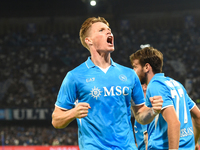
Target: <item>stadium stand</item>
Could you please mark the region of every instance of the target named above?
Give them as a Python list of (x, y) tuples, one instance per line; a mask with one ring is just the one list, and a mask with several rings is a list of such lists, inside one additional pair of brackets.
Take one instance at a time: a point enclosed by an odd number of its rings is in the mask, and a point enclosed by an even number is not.
[[(54, 23), (58, 20), (55, 19), (40, 25), (36, 24), (29, 24), (29, 28), (22, 26), (13, 26), (5, 21), (4, 25), (0, 24), (0, 88), (0, 110), (9, 109), (33, 109), (44, 108), (53, 109), (55, 100), (62, 81), (67, 72), (82, 63), (89, 56), (89, 52), (81, 44), (78, 35), (77, 25), (74, 26), (72, 23), (66, 27), (64, 23)], [(199, 65), (200, 47), (200, 27), (195, 24), (187, 24), (187, 21), (182, 27), (183, 19), (178, 22), (173, 20), (168, 22), (164, 19), (157, 22), (150, 21), (147, 23), (139, 19), (140, 15), (135, 17), (136, 21), (127, 19), (129, 23), (126, 28), (120, 28), (121, 19), (112, 21), (111, 27), (115, 38), (115, 51), (111, 56), (116, 62), (131, 68), (129, 60), (129, 56), (134, 51), (138, 50), (142, 44), (148, 44), (160, 50), (164, 55), (164, 64), (163, 71), (169, 76), (181, 82), (186, 88), (191, 98), (200, 106), (200, 69)], [(75, 123), (65, 129), (57, 130), (52, 127), (48, 118), (47, 123), (41, 127), (38, 123), (25, 123), (24, 120), (19, 120), (20, 124), (11, 125), (10, 121), (3, 120), (3, 124), (0, 126), (0, 130), (4, 137), (4, 145), (77, 145), (77, 127)], [(119, 26), (113, 24), (117, 22)], [(177, 24), (173, 28), (173, 23)], [(22, 30), (22, 27), (27, 30)], [(0, 116), (2, 115), (0, 111)]]

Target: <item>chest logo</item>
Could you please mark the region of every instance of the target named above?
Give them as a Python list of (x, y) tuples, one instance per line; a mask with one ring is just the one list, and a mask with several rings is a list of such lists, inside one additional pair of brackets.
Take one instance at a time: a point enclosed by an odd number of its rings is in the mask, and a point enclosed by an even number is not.
[(119, 79), (122, 81), (127, 81), (127, 77), (126, 76), (122, 74), (123, 75), (119, 75)]
[(101, 89), (97, 89), (99, 88), (94, 87), (89, 95), (91, 95), (94, 99), (95, 97), (97, 101), (97, 98), (101, 95), (102, 91), (99, 90)]

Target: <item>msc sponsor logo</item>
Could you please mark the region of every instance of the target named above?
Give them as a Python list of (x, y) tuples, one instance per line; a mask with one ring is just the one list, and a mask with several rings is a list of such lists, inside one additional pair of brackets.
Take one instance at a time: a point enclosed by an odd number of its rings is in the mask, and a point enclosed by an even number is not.
[(100, 98), (101, 93), (102, 93), (104, 97), (111, 96), (118, 96), (122, 95), (127, 96), (129, 93), (129, 87), (125, 86), (124, 87), (118, 86), (113, 86), (111, 87), (109, 88), (111, 89), (107, 89), (107, 87), (103, 87), (103, 91), (102, 91), (97, 87), (92, 88), (90, 95), (94, 98), (98, 99), (99, 96)]
[(94, 87), (91, 92), (90, 94), (92, 97), (97, 99), (100, 95), (101, 95), (102, 91), (101, 92), (99, 88), (98, 90), (98, 86), (97, 88), (95, 87)]

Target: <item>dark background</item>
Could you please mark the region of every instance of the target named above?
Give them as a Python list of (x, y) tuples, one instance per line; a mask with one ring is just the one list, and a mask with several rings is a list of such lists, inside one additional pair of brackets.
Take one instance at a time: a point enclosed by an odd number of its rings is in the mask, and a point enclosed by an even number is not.
[[(22, 53), (16, 54), (16, 57), (26, 54), (26, 57), (31, 59), (35, 53), (43, 53), (39, 50), (42, 46), (50, 50), (49, 55), (51, 58), (46, 61), (50, 67), (54, 66), (64, 70), (57, 79), (52, 71), (48, 72), (50, 74), (44, 74), (45, 78), (53, 75), (51, 81), (57, 81), (51, 86), (55, 89), (53, 94), (52, 89), (45, 89), (44, 94), (41, 91), (45, 86), (35, 89), (42, 93), (40, 96), (45, 96), (49, 93), (52, 94), (51, 101), (47, 100), (40, 108), (54, 108), (54, 103), (56, 99), (56, 95), (63, 79), (67, 72), (83, 62), (90, 53), (80, 45), (78, 34), (80, 27), (85, 19), (92, 16), (101, 16), (106, 18), (110, 24), (115, 37), (117, 50), (122, 50), (112, 54), (112, 58), (121, 64), (126, 66), (131, 67), (128, 56), (135, 50), (139, 49), (139, 44), (146, 44), (145, 42), (150, 41), (158, 44), (167, 41), (166, 46), (162, 47), (162, 51), (166, 53), (168, 59), (172, 58), (176, 60), (180, 58), (184, 58), (183, 60), (187, 70), (187, 75), (182, 76), (173, 72), (171, 68), (164, 67), (166, 74), (178, 80), (184, 84), (187, 77), (191, 78), (198, 77), (200, 71), (199, 69), (200, 47), (198, 42), (194, 43), (191, 35), (195, 35), (196, 41), (198, 37), (196, 34), (200, 33), (200, 0), (97, 0), (97, 5), (93, 7), (89, 5), (89, 0), (0, 0), (0, 55), (6, 55), (9, 59), (14, 57), (10, 55), (16, 48), (18, 53), (22, 48)], [(51, 119), (43, 120), (28, 120), (0, 120), (0, 127), (9, 126), (24, 126), (47, 127), (51, 126)], [(58, 45), (60, 46), (62, 52), (66, 55), (66, 59), (73, 58), (75, 54), (84, 53), (85, 56), (77, 56), (77, 60), (71, 60), (68, 65), (64, 64), (59, 56), (50, 55), (55, 52)], [(5, 104), (7, 97), (2, 100), (0, 100), (0, 109), (30, 108), (35, 109), (35, 106), (25, 104), (17, 105), (10, 103), (9, 105)], [(195, 29), (192, 27), (188, 29), (185, 25), (185, 17), (189, 15), (194, 16)], [(9, 70), (11, 66), (14, 66), (16, 62), (11, 63), (10, 67), (5, 60), (0, 63), (0, 71)], [(16, 68), (11, 74), (17, 74), (16, 79), (19, 79), (23, 72), (28, 66), (20, 65), (22, 72), (18, 73)], [(36, 31), (32, 33), (27, 31), (27, 26), (30, 22), (36, 25)], [(121, 29), (122, 20), (129, 21), (130, 25), (129, 29)], [(198, 97), (199, 85), (199, 81), (195, 83), (196, 87), (193, 96)], [(41, 64), (46, 62), (38, 57), (33, 57), (33, 63), (38, 62)], [(177, 36), (179, 31), (181, 36), (179, 43), (175, 43), (176, 39), (173, 35)], [(40, 83), (35, 81), (33, 76), (29, 79), (34, 81), (34, 87), (37, 87)], [(62, 35), (69, 35), (68, 41), (62, 40)], [(26, 38), (28, 42), (17, 41), (19, 37)], [(24, 88), (25, 93), (19, 93), (23, 96), (27, 91), (21, 83), (18, 88)], [(5, 76), (0, 75), (0, 83), (6, 80)], [(126, 41), (132, 41), (133, 38), (136, 42), (130, 46)], [(74, 120), (69, 126), (76, 127), (77, 125)], [(30, 100), (28, 96), (28, 103), (38, 99), (36, 98)], [(7, 92), (7, 96), (12, 92), (12, 88)], [(159, 40), (165, 37), (169, 39), (161, 41)], [(195, 70), (196, 75), (189, 76)], [(38, 43), (39, 39), (46, 44)], [(184, 50), (185, 47), (191, 48), (191, 50)], [(36, 46), (34, 50), (30, 50), (32, 46)], [(48, 36), (42, 40), (43, 35)], [(192, 57), (186, 57), (193, 53)], [(197, 69), (193, 68), (194, 63)], [(75, 51), (80, 49), (80, 53)], [(158, 34), (162, 32), (163, 36)], [(34, 42), (39, 45), (33, 45)], [(47, 84), (42, 81), (41, 84)], [(196, 44), (194, 48), (192, 44)], [(123, 51), (125, 53), (117, 53)], [(50, 38), (55, 38), (55, 41)], [(22, 60), (21, 64), (25, 63)], [(16, 89), (15, 94), (18, 94)], [(68, 49), (75, 49), (70, 51)], [(64, 53), (65, 50), (68, 54)], [(175, 44), (175, 46), (170, 44)]]
[(144, 0), (97, 0), (97, 4), (95, 7), (91, 7), (88, 0), (0, 0), (0, 17), (33, 17), (56, 16), (82, 16), (91, 15), (107, 14), (120, 15), (134, 13), (138, 13), (167, 12), (185, 10), (192, 10), (199, 9), (200, 4), (200, 0), (150, 0), (152, 1)]

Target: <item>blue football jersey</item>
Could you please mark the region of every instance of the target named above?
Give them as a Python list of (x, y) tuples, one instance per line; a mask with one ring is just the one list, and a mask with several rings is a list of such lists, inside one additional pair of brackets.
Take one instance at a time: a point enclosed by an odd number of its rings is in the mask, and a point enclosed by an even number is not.
[[(190, 110), (194, 107), (195, 103), (191, 100), (182, 84), (168, 77), (165, 77), (163, 73), (157, 73), (159, 74), (155, 74), (148, 85), (147, 89), (146, 98), (147, 96), (146, 103), (147, 107), (152, 107), (151, 103), (149, 99), (151, 97), (158, 95), (162, 96), (163, 100), (163, 104), (162, 109), (166, 108), (170, 106), (174, 106), (177, 115), (181, 124), (180, 131), (180, 135), (179, 150), (194, 150), (195, 145), (194, 140), (192, 121), (191, 119)], [(164, 149), (168, 150), (168, 140), (167, 131), (168, 127), (167, 123), (164, 119), (161, 114), (160, 114), (155, 117), (155, 118), (151, 123), (147, 125), (148, 139), (148, 149), (153, 150), (159, 150)]]
[(99, 67), (95, 66), (89, 57), (86, 62), (83, 63), (79, 66), (72, 70), (68, 72), (61, 85), (57, 99), (55, 105), (63, 109), (72, 109), (75, 105), (75, 100), (78, 99), (78, 103), (83, 102), (89, 103), (92, 109), (89, 109), (88, 116), (77, 120), (79, 137), (79, 146), (80, 150), (97, 150), (101, 149), (108, 150), (131, 150), (136, 149), (132, 126), (131, 121), (131, 97), (133, 100), (135, 105), (142, 105), (145, 101), (144, 96), (140, 82), (140, 81), (134, 70), (130, 68), (122, 66), (116, 63), (111, 60), (111, 65), (105, 74)]
[(146, 146), (144, 142), (144, 137), (145, 135), (143, 134), (147, 132), (147, 125), (143, 125), (139, 123), (135, 120), (134, 124), (135, 136), (138, 148), (138, 150), (146, 150)]

